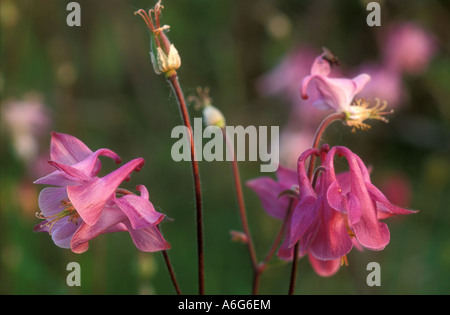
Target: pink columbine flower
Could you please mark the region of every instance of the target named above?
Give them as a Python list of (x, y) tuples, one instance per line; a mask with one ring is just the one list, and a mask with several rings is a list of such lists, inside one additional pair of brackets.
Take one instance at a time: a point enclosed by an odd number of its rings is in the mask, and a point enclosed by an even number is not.
[[(247, 181), (247, 185), (256, 193), (260, 200), (263, 208), (271, 217), (281, 220), (291, 221), (289, 216), (292, 210), (295, 209), (299, 201), (298, 197), (299, 191), (299, 185), (297, 171), (281, 166), (277, 171), (277, 180), (270, 177), (260, 177)], [(341, 260), (337, 259), (334, 261), (321, 261), (310, 255), (307, 256), (315, 272), (321, 276), (330, 276), (336, 272), (341, 266)], [(293, 249), (286, 241), (282, 243), (277, 256), (284, 260), (292, 260), (293, 256)], [(291, 233), (289, 224), (285, 233), (285, 237)], [(300, 256), (304, 256), (303, 252)]]
[[(292, 247), (299, 241), (299, 252), (302, 256), (307, 253), (312, 256), (314, 263), (321, 264), (316, 260), (328, 262), (335, 267), (337, 260), (345, 260), (346, 255), (356, 243), (365, 248), (372, 250), (382, 250), (389, 243), (390, 235), (387, 225), (379, 220), (395, 215), (415, 213), (415, 211), (404, 209), (394, 205), (371, 183), (368, 170), (360, 158), (348, 149), (344, 147), (332, 147), (328, 153), (314, 149), (307, 150), (300, 157), (298, 163), (299, 190), (300, 200), (291, 216), (287, 236), (282, 246), (285, 250)], [(305, 160), (313, 154), (321, 156), (322, 164), (325, 168), (325, 173), (316, 181), (316, 186), (312, 187), (311, 183), (306, 174)], [(348, 160), (349, 170), (343, 178), (335, 174), (333, 161), (336, 154), (343, 156)]]
[(325, 58), (325, 52), (315, 59), (311, 69), (311, 73), (303, 79), (301, 86), (301, 95), (303, 99), (308, 99), (309, 97), (307, 90), (310, 84), (316, 83), (316, 88), (319, 93), (319, 98), (312, 104), (321, 109), (328, 109), (332, 108), (336, 111), (349, 111), (351, 104), (356, 94), (359, 93), (370, 80), (370, 76), (366, 74), (361, 74), (352, 79), (344, 78), (330, 78), (328, 75), (330, 74), (331, 68), (330, 62)]
[(107, 156), (119, 163), (121, 158), (109, 149), (101, 149), (93, 152), (82, 142), (73, 136), (57, 133), (52, 133), (50, 152), (51, 159), (50, 164), (56, 168), (54, 172), (35, 181), (35, 183), (52, 185), (58, 187), (47, 187), (40, 192), (39, 205), (42, 212), (37, 216), (45, 221), (35, 227), (35, 231), (44, 231), (50, 233), (56, 245), (65, 248), (69, 248), (78, 253), (87, 250), (87, 241), (103, 233), (125, 230), (129, 231), (137, 247), (143, 250), (150, 251), (168, 248), (168, 243), (163, 239), (156, 226), (160, 223), (164, 216), (156, 211), (150, 202), (147, 189), (142, 185), (137, 187), (141, 192), (141, 197), (127, 193), (121, 197), (117, 198), (116, 194), (121, 183), (129, 178), (131, 172), (140, 170), (145, 162), (142, 158), (132, 160), (118, 169), (103, 177), (96, 177), (101, 167), (99, 156)]
[(309, 99), (309, 94), (308, 89), (310, 86), (315, 87), (313, 91), (317, 91), (319, 96), (314, 100), (313, 104), (317, 108), (322, 110), (333, 109), (337, 112), (341, 112), (345, 114), (345, 124), (354, 128), (367, 129), (371, 127), (363, 122), (368, 119), (375, 119), (387, 122), (385, 115), (392, 113), (392, 111), (384, 111), (387, 107), (387, 103), (376, 99), (373, 107), (370, 103), (370, 100), (362, 99), (355, 99), (355, 96), (362, 91), (371, 78), (368, 74), (364, 73), (357, 76), (351, 79), (345, 78), (330, 78), (331, 64), (329, 57), (329, 52), (326, 51), (316, 58), (311, 69), (311, 74), (305, 77), (301, 84), (301, 95), (303, 99)]

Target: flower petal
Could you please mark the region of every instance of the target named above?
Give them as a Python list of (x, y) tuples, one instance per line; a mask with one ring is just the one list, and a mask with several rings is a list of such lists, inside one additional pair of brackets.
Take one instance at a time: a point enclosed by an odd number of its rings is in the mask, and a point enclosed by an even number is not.
[(393, 216), (402, 214), (403, 215), (416, 213), (418, 211), (406, 209), (393, 205), (384, 195), (377, 187), (370, 183), (366, 183), (366, 186), (372, 199), (376, 202), (377, 208), (377, 218), (382, 219)]
[(152, 252), (169, 249), (171, 248), (170, 244), (164, 239), (157, 227), (151, 226), (141, 229), (136, 230), (131, 228), (131, 226), (128, 226), (128, 231), (130, 234), (134, 243), (139, 250), (146, 252)]
[(293, 212), (290, 220), (289, 233), (287, 236), (289, 240), (289, 247), (294, 246), (302, 237), (301, 243), (305, 244), (308, 243), (311, 237), (311, 229), (316, 223), (318, 219), (318, 212), (316, 208), (316, 204), (317, 198), (310, 196), (301, 199), (297, 205)]
[(328, 277), (333, 275), (339, 270), (341, 266), (341, 262), (340, 258), (331, 260), (319, 260), (310, 254), (309, 253), (308, 258), (315, 272), (320, 276), (324, 277)]
[(346, 198), (342, 191), (341, 187), (337, 181), (333, 181), (329, 186), (327, 192), (327, 200), (330, 206), (336, 210), (345, 213), (347, 212), (346, 203)]
[(340, 258), (349, 252), (353, 245), (351, 238), (348, 234), (347, 229), (347, 220), (346, 216), (328, 206), (328, 205), (324, 197), (320, 197), (321, 209), (318, 220), (318, 228), (317, 233), (310, 247), (310, 253), (316, 258), (320, 260), (332, 260)]
[(289, 203), (288, 197), (283, 197), (279, 198), (279, 195), (284, 189), (280, 184), (273, 179), (269, 177), (259, 177), (246, 182), (246, 185), (254, 191), (258, 196), (261, 202), (263, 208), (268, 214), (274, 218), (282, 220), (284, 219)]
[(116, 198), (114, 201), (119, 208), (123, 211), (130, 221), (133, 229), (138, 229), (146, 227), (150, 225), (156, 225), (160, 223), (163, 219), (164, 215), (160, 213), (155, 210), (152, 204), (149, 200), (139, 196), (133, 195), (126, 195), (120, 198)]
[(61, 202), (67, 198), (67, 192), (65, 187), (47, 187), (42, 190), (39, 195), (38, 201), (40, 210), (46, 218), (56, 214), (57, 214), (64, 210), (64, 208)]
[(52, 226), (51, 231), (52, 239), (57, 246), (63, 248), (67, 249), (71, 247), (70, 244), (73, 236), (81, 225), (82, 224), (75, 224), (69, 221), (65, 218), (58, 221)]
[(100, 218), (96, 222), (94, 225), (90, 225), (83, 223), (76, 232), (73, 237), (71, 241), (71, 248), (74, 253), (82, 253), (88, 250), (89, 246), (89, 241), (100, 235), (104, 233), (121, 231), (125, 231), (126, 229), (125, 225), (121, 224), (126, 218), (122, 211), (117, 208), (113, 207), (105, 207)]
[(83, 160), (89, 156), (92, 152), (84, 143), (75, 137), (67, 134), (52, 132), (51, 135), (51, 139), (50, 154), (51, 160), (68, 165), (75, 164)]
[(108, 201), (112, 198), (115, 191), (119, 186), (134, 170), (138, 171), (143, 166), (144, 162), (143, 158), (138, 158), (131, 161), (109, 174), (101, 178), (93, 178), (85, 184), (76, 186), (71, 186), (67, 187), (68, 195), (72, 203), (77, 210), (83, 220), (89, 225), (94, 225), (99, 218), (102, 210)]

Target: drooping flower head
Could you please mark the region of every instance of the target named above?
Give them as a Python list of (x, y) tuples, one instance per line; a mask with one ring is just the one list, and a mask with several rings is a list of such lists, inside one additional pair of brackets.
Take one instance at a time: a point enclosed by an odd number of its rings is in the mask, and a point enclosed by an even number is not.
[(311, 74), (304, 78), (301, 85), (301, 95), (303, 99), (309, 99), (308, 88), (313, 85), (319, 96), (314, 102), (313, 105), (322, 110), (333, 109), (337, 112), (341, 112), (345, 113), (344, 123), (355, 128), (368, 129), (370, 126), (363, 122), (368, 119), (374, 119), (386, 121), (385, 115), (393, 111), (385, 111), (387, 104), (378, 100), (374, 106), (371, 106), (370, 101), (362, 99), (355, 99), (355, 97), (371, 79), (369, 75), (364, 73), (357, 76), (351, 79), (345, 78), (330, 78), (329, 76), (333, 59), (330, 59), (330, 52), (327, 50), (315, 59), (311, 69)]
[[(141, 192), (141, 197), (128, 192), (124, 194), (124, 190), (119, 189), (119, 185), (128, 178), (133, 171), (139, 171), (145, 162), (141, 157), (133, 160), (118, 169), (103, 177), (97, 177), (101, 167), (99, 156), (107, 156), (119, 163), (121, 158), (109, 149), (102, 149), (92, 152), (83, 142), (72, 136), (53, 132), (50, 150), (51, 161), (48, 162), (57, 170), (35, 181), (38, 184), (46, 184), (56, 186), (44, 188), (41, 192), (39, 198), (39, 206), (42, 212), (36, 215), (44, 221), (35, 226), (35, 231), (48, 232), (57, 246), (69, 248), (78, 253), (87, 250), (87, 241), (101, 234), (118, 231), (129, 231), (136, 245), (140, 249), (154, 249), (159, 250), (167, 248), (168, 244), (162, 237), (157, 229), (156, 225), (160, 223), (164, 216), (156, 211), (150, 202), (147, 189), (141, 185), (136, 188)], [(118, 198), (118, 191), (124, 196)]]
[[(316, 260), (325, 261), (345, 260), (345, 256), (356, 243), (369, 250), (382, 250), (389, 243), (390, 237), (389, 230), (386, 224), (380, 220), (394, 215), (414, 213), (414, 211), (395, 206), (371, 183), (368, 169), (358, 156), (345, 147), (333, 147), (327, 152), (311, 149), (304, 152), (300, 157), (298, 163), (298, 168), (300, 199), (290, 218), (290, 222), (287, 236), (282, 246), (283, 252), (280, 254), (285, 254), (287, 249), (292, 248), (298, 241), (300, 255), (309, 254)], [(324, 172), (317, 180), (314, 188), (307, 175), (305, 168), (305, 160), (313, 154), (320, 155)], [(336, 175), (334, 167), (334, 159), (336, 155), (345, 157), (348, 163), (349, 171)]]
[[(281, 259), (291, 260), (293, 256), (295, 243), (299, 243), (299, 256), (307, 256), (316, 273), (322, 276), (330, 276), (336, 273), (342, 264), (347, 264), (346, 256), (354, 246), (360, 251), (364, 248), (372, 250), (382, 250), (389, 242), (389, 231), (387, 225), (380, 220), (396, 215), (414, 213), (414, 211), (395, 206), (371, 183), (369, 171), (358, 156), (345, 147), (334, 147), (330, 149), (328, 145), (323, 145), (321, 149), (308, 149), (298, 158), (298, 171), (282, 168), (277, 171), (277, 180), (267, 177), (261, 177), (248, 181), (247, 185), (258, 195), (265, 211), (274, 218), (287, 221), (284, 240), (279, 248), (278, 255)], [(317, 170), (315, 178), (308, 178), (305, 162), (313, 155), (320, 157), (321, 165)], [(349, 170), (336, 174), (334, 167), (335, 156), (342, 156), (347, 159)], [(293, 201), (289, 211), (289, 196)], [(282, 193), (291, 190), (296, 194), (288, 194)]]

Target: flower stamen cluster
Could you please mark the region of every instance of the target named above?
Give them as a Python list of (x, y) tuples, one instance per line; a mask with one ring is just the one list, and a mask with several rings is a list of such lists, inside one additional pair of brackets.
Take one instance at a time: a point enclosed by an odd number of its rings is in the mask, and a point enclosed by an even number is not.
[(359, 99), (355, 99), (352, 104), (348, 108), (348, 110), (344, 112), (346, 116), (344, 123), (348, 126), (353, 127), (352, 132), (356, 129), (367, 130), (371, 128), (371, 126), (363, 122), (370, 119), (384, 121), (386, 124), (389, 120), (385, 116), (394, 112), (393, 109), (389, 110), (386, 110), (387, 106), (388, 106), (386, 101), (381, 102), (378, 98), (375, 99), (376, 103), (374, 106), (370, 107), (370, 101), (363, 98)]

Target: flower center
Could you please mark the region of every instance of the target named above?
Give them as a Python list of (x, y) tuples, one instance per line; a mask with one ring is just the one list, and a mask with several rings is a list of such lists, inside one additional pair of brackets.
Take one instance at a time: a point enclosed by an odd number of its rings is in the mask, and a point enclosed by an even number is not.
[(78, 222), (80, 218), (80, 216), (73, 205), (72, 204), (68, 199), (63, 199), (61, 202), (62, 207), (64, 207), (64, 210), (56, 214), (49, 216), (44, 216), (43, 212), (37, 213), (36, 212), (36, 217), (47, 221), (41, 225), (41, 228), (45, 226), (49, 227), (49, 233), (51, 233), (51, 230), (54, 224), (61, 219), (65, 217), (68, 217), (68, 221), (66, 222), (70, 222), (78, 226)]
[(371, 107), (369, 100), (361, 99), (355, 99), (353, 103), (349, 107), (345, 114), (346, 114), (345, 123), (349, 126), (353, 126), (352, 133), (357, 129), (366, 130), (370, 129), (370, 125), (364, 123), (365, 120), (370, 119), (380, 120), (387, 123), (388, 119), (383, 116), (393, 113), (393, 110), (386, 110), (387, 106), (387, 102), (385, 101), (381, 102), (378, 98), (375, 98), (376, 104)]

